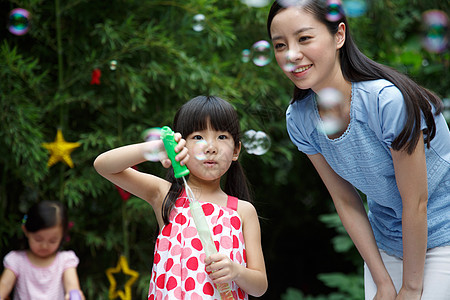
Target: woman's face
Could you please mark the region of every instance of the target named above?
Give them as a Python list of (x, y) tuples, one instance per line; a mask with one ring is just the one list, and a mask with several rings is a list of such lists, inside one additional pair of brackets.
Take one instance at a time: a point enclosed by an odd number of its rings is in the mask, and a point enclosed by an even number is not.
[(342, 77), (339, 60), (339, 50), (345, 42), (345, 25), (341, 23), (338, 31), (334, 36), (330, 33), (325, 25), (319, 21), (310, 13), (299, 7), (291, 7), (282, 10), (274, 17), (270, 28), (275, 55), (278, 64), (289, 79), (300, 89), (312, 89), (316, 92), (323, 88), (333, 86), (333, 82)]

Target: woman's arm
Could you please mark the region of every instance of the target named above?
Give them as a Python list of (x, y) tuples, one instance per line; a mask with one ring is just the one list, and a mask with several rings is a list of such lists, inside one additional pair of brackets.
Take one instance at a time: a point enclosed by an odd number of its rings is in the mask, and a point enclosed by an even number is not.
[(79, 280), (76, 269), (77, 268), (73, 267), (65, 270), (63, 274), (63, 282), (65, 294), (65, 300), (69, 300), (69, 292), (73, 290), (77, 290), (80, 291), (81, 296), (83, 300), (85, 299), (84, 295), (81, 290), (80, 287)]
[(318, 172), (329, 192), (332, 198), (338, 214), (346, 230), (366, 263), (377, 286), (377, 295), (374, 299), (395, 299), (396, 292), (392, 281), (385, 267), (378, 249), (371, 226), (369, 222), (365, 208), (359, 195), (352, 185), (337, 174), (332, 169), (321, 154), (307, 155)]
[(256, 210), (253, 205), (248, 202), (243, 201), (239, 201), (239, 206), (238, 210), (242, 220), (243, 232), (245, 243), (247, 262), (247, 267), (231, 261), (228, 257), (220, 253), (207, 258), (205, 262), (207, 265), (206, 272), (212, 272), (210, 276), (214, 283), (221, 283), (233, 281), (243, 290), (250, 295), (258, 297), (262, 295), (266, 292), (268, 285), (264, 260), (261, 243), (261, 239), (260, 226)]
[(422, 134), (414, 151), (410, 156), (406, 151), (397, 151), (391, 150), (394, 166), (397, 185), (402, 199), (403, 209), (402, 214), (403, 260), (403, 283), (397, 299), (420, 299), (423, 287), (423, 276), (426, 252), (427, 248), (427, 203), (428, 199), (426, 162), (423, 139)]
[(0, 299), (6, 299), (10, 294), (16, 282), (16, 277), (14, 273), (10, 269), (6, 268), (5, 268), (0, 279)]

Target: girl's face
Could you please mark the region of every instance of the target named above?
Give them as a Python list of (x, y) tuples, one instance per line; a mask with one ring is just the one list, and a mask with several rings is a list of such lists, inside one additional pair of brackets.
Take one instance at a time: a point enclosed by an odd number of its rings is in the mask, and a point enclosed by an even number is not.
[(37, 256), (41, 258), (45, 258), (50, 256), (55, 253), (58, 249), (60, 245), (61, 241), (63, 237), (63, 231), (62, 226), (58, 225), (52, 227), (40, 230), (36, 232), (28, 232), (23, 226), (23, 230), (28, 240), (29, 246), (32, 253)]
[(188, 135), (186, 139), (186, 146), (189, 151), (190, 158), (186, 165), (191, 172), (191, 174), (200, 179), (209, 181), (219, 179), (226, 173), (233, 161), (238, 159), (240, 147), (235, 148), (235, 143), (231, 134), (226, 131), (215, 131), (209, 124), (206, 130), (196, 131)]
[(324, 24), (320, 22), (310, 13), (301, 8), (295, 7), (291, 7), (282, 10), (274, 17), (270, 28), (275, 55), (278, 64), (289, 79), (300, 89), (312, 89), (316, 92), (323, 88), (333, 86), (333, 82), (338, 78), (341, 73), (339, 59), (339, 50), (345, 42), (345, 26), (342, 22), (336, 35), (332, 35)]

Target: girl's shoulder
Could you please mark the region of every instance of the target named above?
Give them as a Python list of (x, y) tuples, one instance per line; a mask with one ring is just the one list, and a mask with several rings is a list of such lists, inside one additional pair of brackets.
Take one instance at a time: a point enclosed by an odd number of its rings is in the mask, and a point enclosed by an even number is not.
[(74, 251), (70, 250), (62, 250), (57, 252), (57, 259), (61, 261), (65, 266), (66, 268), (69, 267), (75, 267), (77, 266), (79, 262), (79, 258), (76, 255)]
[(18, 261), (25, 260), (26, 258), (26, 250), (12, 250), (14, 251), (10, 251), (4, 258), (4, 263), (16, 262)]
[(245, 219), (254, 217), (255, 215), (257, 218), (257, 213), (256, 209), (254, 205), (248, 201), (242, 200), (238, 200), (238, 202), (237, 211), (242, 220), (245, 221)]

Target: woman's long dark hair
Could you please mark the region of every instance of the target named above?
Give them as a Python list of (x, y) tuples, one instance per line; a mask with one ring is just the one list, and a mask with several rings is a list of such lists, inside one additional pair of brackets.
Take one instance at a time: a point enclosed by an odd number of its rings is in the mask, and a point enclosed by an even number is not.
[[(410, 154), (414, 151), (420, 136), (421, 113), (423, 113), (427, 128), (424, 132), (425, 140), (428, 147), (436, 132), (436, 127), (430, 103), (436, 108), (436, 115), (442, 111), (442, 102), (434, 93), (422, 87), (417, 84), (407, 76), (391, 68), (373, 61), (363, 54), (358, 48), (351, 37), (347, 20), (344, 13), (339, 20), (332, 22), (326, 19), (327, 9), (327, 5), (325, 0), (313, 0), (305, 1), (303, 0), (299, 2), (304, 10), (312, 14), (317, 20), (326, 25), (330, 33), (334, 35), (338, 31), (339, 23), (345, 23), (345, 28), (346, 40), (343, 46), (340, 50), (340, 64), (343, 75), (347, 81), (354, 82), (382, 79), (386, 79), (392, 83), (401, 91), (406, 105), (407, 115), (407, 120), (403, 129), (393, 142), (391, 147), (395, 150), (400, 150), (404, 149)], [(273, 19), (277, 13), (284, 9), (276, 0), (272, 6), (268, 15), (267, 28), (270, 38), (271, 36), (270, 29)], [(304, 90), (294, 87), (293, 102), (304, 99), (310, 92), (310, 89)]]
[[(230, 103), (220, 98), (212, 96), (198, 96), (185, 103), (177, 112), (174, 119), (173, 130), (176, 132), (180, 132), (183, 137), (186, 137), (193, 132), (203, 130), (208, 127), (208, 121), (214, 130), (229, 132), (233, 138), (235, 147), (239, 147), (240, 135), (240, 127), (237, 113)], [(238, 161), (233, 161), (228, 169), (224, 186), (224, 193), (244, 200), (251, 201), (251, 196), (246, 177), (240, 164)], [(171, 166), (166, 178), (172, 184), (163, 202), (162, 215), (165, 224), (169, 224), (169, 215), (177, 199), (180, 195), (183, 189), (183, 181), (174, 177), (174, 172)]]

